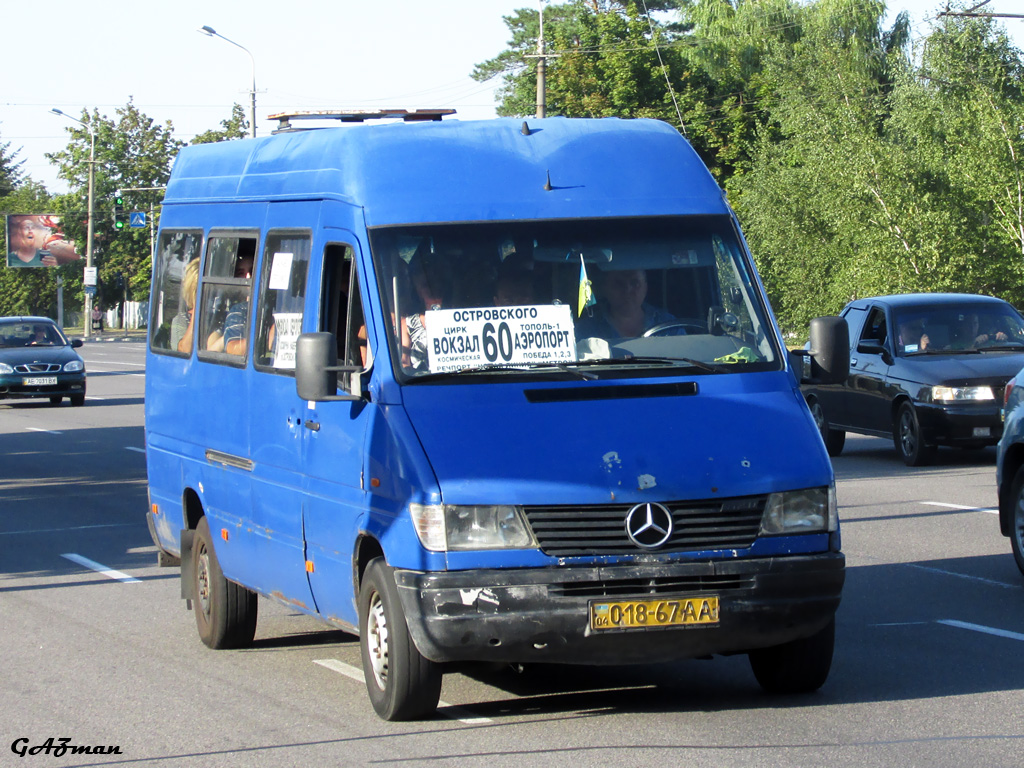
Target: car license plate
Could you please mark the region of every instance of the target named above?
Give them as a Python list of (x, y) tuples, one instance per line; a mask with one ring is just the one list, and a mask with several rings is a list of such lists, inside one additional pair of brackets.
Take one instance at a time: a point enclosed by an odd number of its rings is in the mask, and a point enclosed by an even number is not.
[(719, 599), (716, 595), (690, 598), (678, 598), (658, 600), (624, 601), (590, 601), (590, 625), (592, 630), (622, 629), (677, 626), (682, 625), (714, 625), (719, 623)]
[(57, 384), (57, 376), (49, 376), (47, 377), (28, 377), (23, 379), (23, 386), (51, 386)]
[(991, 437), (991, 429), (988, 427), (974, 427), (973, 430), (973, 437)]

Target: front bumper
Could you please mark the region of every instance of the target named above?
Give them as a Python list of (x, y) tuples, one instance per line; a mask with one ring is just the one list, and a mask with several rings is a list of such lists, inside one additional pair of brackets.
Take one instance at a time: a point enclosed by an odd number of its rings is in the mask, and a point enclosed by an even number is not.
[[(56, 396), (84, 395), (86, 391), (86, 378), (85, 373), (59, 373), (53, 374), (41, 373), (39, 374), (6, 374), (0, 375), (0, 399), (9, 398), (46, 398)], [(51, 385), (25, 384), (26, 379), (46, 377), (48, 376), (57, 378), (56, 383)]]
[(924, 437), (928, 443), (951, 446), (984, 446), (995, 445), (999, 440), (1003, 431), (1003, 426), (1000, 416), (1000, 402), (993, 402), (952, 404), (915, 403)]
[[(814, 634), (828, 623), (838, 607), (845, 574), (845, 558), (840, 552), (816, 555), (665, 564), (543, 568), (429, 573), (395, 570), (395, 577), (411, 636), (421, 654), (434, 661), (550, 662), (588, 664), (646, 663), (738, 652), (773, 646)], [(657, 629), (591, 630), (589, 619), (590, 601), (658, 599), (718, 595), (720, 623), (713, 626), (683, 626)]]

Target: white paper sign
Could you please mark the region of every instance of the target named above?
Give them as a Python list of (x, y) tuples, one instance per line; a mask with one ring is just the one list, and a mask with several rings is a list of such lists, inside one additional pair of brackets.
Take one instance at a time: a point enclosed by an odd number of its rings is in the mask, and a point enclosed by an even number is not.
[(490, 364), (511, 366), (575, 361), (575, 338), (571, 310), (568, 305), (532, 305), (526, 306), (431, 310), (425, 313), (429, 371), (434, 372), (456, 371), (463, 368)]
[(274, 313), (274, 352), (273, 367), (281, 369), (295, 369), (297, 339), (301, 332), (302, 318), (302, 313)]
[(269, 289), (274, 290), (286, 290), (289, 288), (292, 264), (293, 260), (293, 253), (287, 252), (273, 253), (273, 257), (269, 282)]

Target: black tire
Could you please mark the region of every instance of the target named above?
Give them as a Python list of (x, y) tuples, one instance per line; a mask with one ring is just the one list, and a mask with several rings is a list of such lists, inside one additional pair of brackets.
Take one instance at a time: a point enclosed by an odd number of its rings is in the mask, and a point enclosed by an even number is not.
[(751, 651), (748, 655), (751, 667), (758, 682), (765, 691), (774, 694), (787, 694), (808, 693), (818, 690), (825, 682), (829, 674), (834, 650), (835, 622), (834, 618), (821, 630), (812, 636), (773, 647)]
[(1024, 575), (1024, 466), (1017, 471), (1013, 480), (1011, 500), (1013, 505), (1011, 510), (1009, 535), (1011, 542), (1011, 547), (1017, 566)]
[(50, 404), (56, 406), (60, 405), (62, 401), (62, 396), (50, 396), (49, 399)]
[(904, 402), (899, 407), (893, 433), (894, 446), (907, 466), (922, 466), (930, 463), (934, 456), (935, 446), (928, 444), (922, 433), (919, 420), (913, 406), (908, 402)]
[(360, 640), (363, 671), (368, 694), (375, 711), (382, 719), (390, 721), (421, 719), (428, 717), (436, 711), (443, 677), (440, 665), (422, 657), (410, 637), (392, 571), (382, 558), (376, 558), (368, 564), (360, 587), (359, 602)]
[(76, 394), (69, 397), (72, 406), (77, 407), (83, 406), (85, 402), (85, 394)]
[(207, 519), (203, 517), (196, 528), (192, 551), (192, 575), (195, 599), (194, 608), (198, 632), (204, 644), (213, 649), (241, 648), (250, 645), (255, 635), (258, 607), (256, 593), (224, 578), (214, 550)]
[(826, 447), (829, 456), (834, 457), (840, 456), (845, 445), (846, 431), (831, 429), (819, 401), (812, 398), (809, 402), (809, 406), (816, 425), (821, 435)]

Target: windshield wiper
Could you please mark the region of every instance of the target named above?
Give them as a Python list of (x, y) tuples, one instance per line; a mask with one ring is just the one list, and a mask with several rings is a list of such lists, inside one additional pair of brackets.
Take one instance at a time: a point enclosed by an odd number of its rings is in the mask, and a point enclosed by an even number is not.
[(728, 367), (714, 364), (690, 358), (680, 357), (671, 358), (646, 356), (631, 356), (620, 358), (603, 358), (583, 360), (564, 364), (572, 366), (623, 366), (640, 365), (678, 367), (694, 367), (711, 373), (724, 373), (728, 371)]

